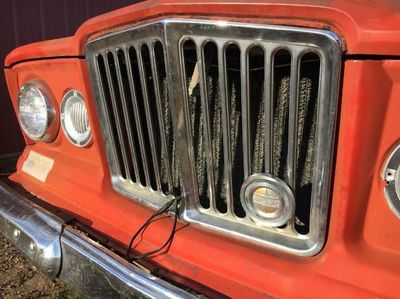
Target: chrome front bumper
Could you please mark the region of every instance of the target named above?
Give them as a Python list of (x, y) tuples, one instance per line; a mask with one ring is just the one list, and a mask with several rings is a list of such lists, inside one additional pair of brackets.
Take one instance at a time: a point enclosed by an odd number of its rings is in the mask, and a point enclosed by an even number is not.
[(35, 204), (0, 180), (0, 232), (4, 235), (22, 252), (45, 274), (52, 279), (59, 278), (89, 297), (104, 298), (194, 298), (191, 294), (154, 276), (135, 266), (114, 253), (65, 224), (61, 219)]

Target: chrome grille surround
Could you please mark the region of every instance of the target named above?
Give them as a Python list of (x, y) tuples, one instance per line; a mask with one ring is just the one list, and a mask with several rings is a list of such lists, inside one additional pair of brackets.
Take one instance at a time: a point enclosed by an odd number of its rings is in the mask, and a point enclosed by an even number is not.
[[(115, 56), (119, 48), (126, 54), (131, 46), (138, 48), (143, 43), (151, 45), (157, 40), (163, 44), (169, 98), (175, 139), (180, 166), (180, 182), (185, 200), (182, 214), (185, 220), (198, 224), (211, 230), (285, 252), (301, 256), (312, 256), (319, 252), (324, 244), (327, 222), (331, 172), (342, 47), (339, 38), (331, 31), (290, 27), (202, 20), (163, 19), (155, 22), (140, 25), (94, 39), (86, 45), (86, 55), (97, 108), (108, 157), (113, 186), (115, 190), (135, 200), (154, 207), (159, 207), (175, 194), (161, 191), (159, 187), (155, 188), (135, 182), (130, 178), (122, 177), (114, 139), (122, 135), (120, 127), (115, 137), (110, 128), (110, 115), (106, 104), (107, 100), (102, 89), (98, 60), (99, 55), (105, 57), (108, 52)], [(315, 148), (312, 178), (312, 186), (309, 230), (308, 234), (300, 234), (294, 228), (294, 218), (285, 227), (277, 228), (260, 227), (247, 216), (240, 218), (233, 211), (231, 154), (228, 145), (230, 132), (226, 105), (229, 101), (226, 94), (225, 80), (219, 81), (222, 104), (222, 121), (224, 172), (224, 187), (227, 194), (227, 211), (223, 214), (215, 208), (215, 184), (208, 183), (210, 208), (205, 208), (200, 205), (195, 166), (195, 151), (192, 138), (188, 104), (187, 77), (184, 70), (183, 43), (187, 40), (193, 41), (200, 53), (205, 42), (212, 41), (218, 48), (219, 78), (226, 78), (223, 48), (230, 43), (237, 44), (241, 51), (241, 85), (242, 114), (246, 115), (249, 94), (248, 59), (248, 49), (256, 44), (265, 50), (265, 87), (271, 87), (271, 56), (278, 49), (285, 49), (291, 53), (291, 67), (290, 88), (288, 129), (287, 182), (294, 189), (296, 179), (297, 135), (297, 103), (299, 88), (299, 62), (303, 54), (309, 52), (317, 54), (320, 60)], [(243, 181), (252, 174), (250, 157), (249, 134), (243, 134), (243, 160), (244, 176)], [(265, 157), (272, 157), (270, 145), (272, 132), (266, 129), (265, 142)], [(213, 165), (212, 152), (206, 147), (208, 175), (212, 182)], [(204, 100), (207, 89), (204, 78), (204, 73), (200, 71), (200, 91)], [(241, 125), (243, 132), (249, 132), (248, 116), (243, 118)], [(264, 93), (265, 109), (269, 109), (270, 100), (272, 91)], [(271, 172), (272, 158), (265, 158), (265, 172)], [(122, 155), (123, 167), (127, 165), (128, 158)], [(202, 56), (198, 55), (199, 67), (202, 71)], [(119, 77), (118, 81), (120, 90), (124, 88)], [(153, 154), (155, 144), (150, 144), (150, 149)], [(147, 116), (150, 108), (145, 102)], [(121, 144), (131, 141), (126, 138)], [(127, 80), (132, 83), (131, 75)], [(207, 131), (207, 127), (204, 131), (207, 139)], [(152, 165), (143, 165), (149, 169)]]

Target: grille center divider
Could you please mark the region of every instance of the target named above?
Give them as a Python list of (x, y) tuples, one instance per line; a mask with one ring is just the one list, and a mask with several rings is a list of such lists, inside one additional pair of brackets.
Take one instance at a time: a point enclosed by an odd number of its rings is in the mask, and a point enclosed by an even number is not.
[[(97, 38), (86, 45), (86, 55), (114, 187), (120, 193), (144, 204), (157, 208), (173, 197), (183, 194), (185, 199), (183, 217), (189, 221), (218, 232), (297, 255), (307, 256), (316, 254), (324, 245), (327, 219), (339, 78), (341, 49), (338, 37), (329, 31), (300, 28), (194, 20), (167, 19), (138, 26)], [(265, 227), (253, 221), (245, 211), (240, 196), (241, 186), (250, 175), (266, 173), (282, 180), (290, 187), (295, 199), (295, 214), (285, 225), (278, 227)]]

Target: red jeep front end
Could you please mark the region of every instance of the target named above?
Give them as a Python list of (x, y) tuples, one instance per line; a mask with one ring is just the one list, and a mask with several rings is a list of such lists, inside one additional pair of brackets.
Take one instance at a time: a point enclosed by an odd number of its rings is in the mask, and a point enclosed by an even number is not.
[(18, 161), (16, 172), (0, 182), (0, 229), (51, 278), (60, 278), (92, 297), (187, 297), (194, 296), (252, 298), (275, 297), (395, 297), (399, 294), (400, 254), (400, 204), (397, 177), (400, 160), (396, 145), (400, 137), (400, 127), (396, 126), (400, 104), (400, 5), (394, 3), (282, 1), (230, 2), (167, 1), (144, 2), (94, 18), (83, 24), (73, 37), (38, 43), (15, 49), (6, 59), (6, 76), (10, 94), (26, 140), (26, 147)]

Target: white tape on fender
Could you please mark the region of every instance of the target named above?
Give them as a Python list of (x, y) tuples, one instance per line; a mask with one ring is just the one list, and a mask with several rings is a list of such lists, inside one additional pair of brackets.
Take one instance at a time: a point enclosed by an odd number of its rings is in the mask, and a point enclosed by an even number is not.
[(47, 178), (48, 175), (52, 169), (54, 164), (54, 160), (50, 158), (38, 153), (34, 151), (30, 151), (28, 157), (24, 162), (22, 166), (22, 171), (43, 182), (45, 182)]

